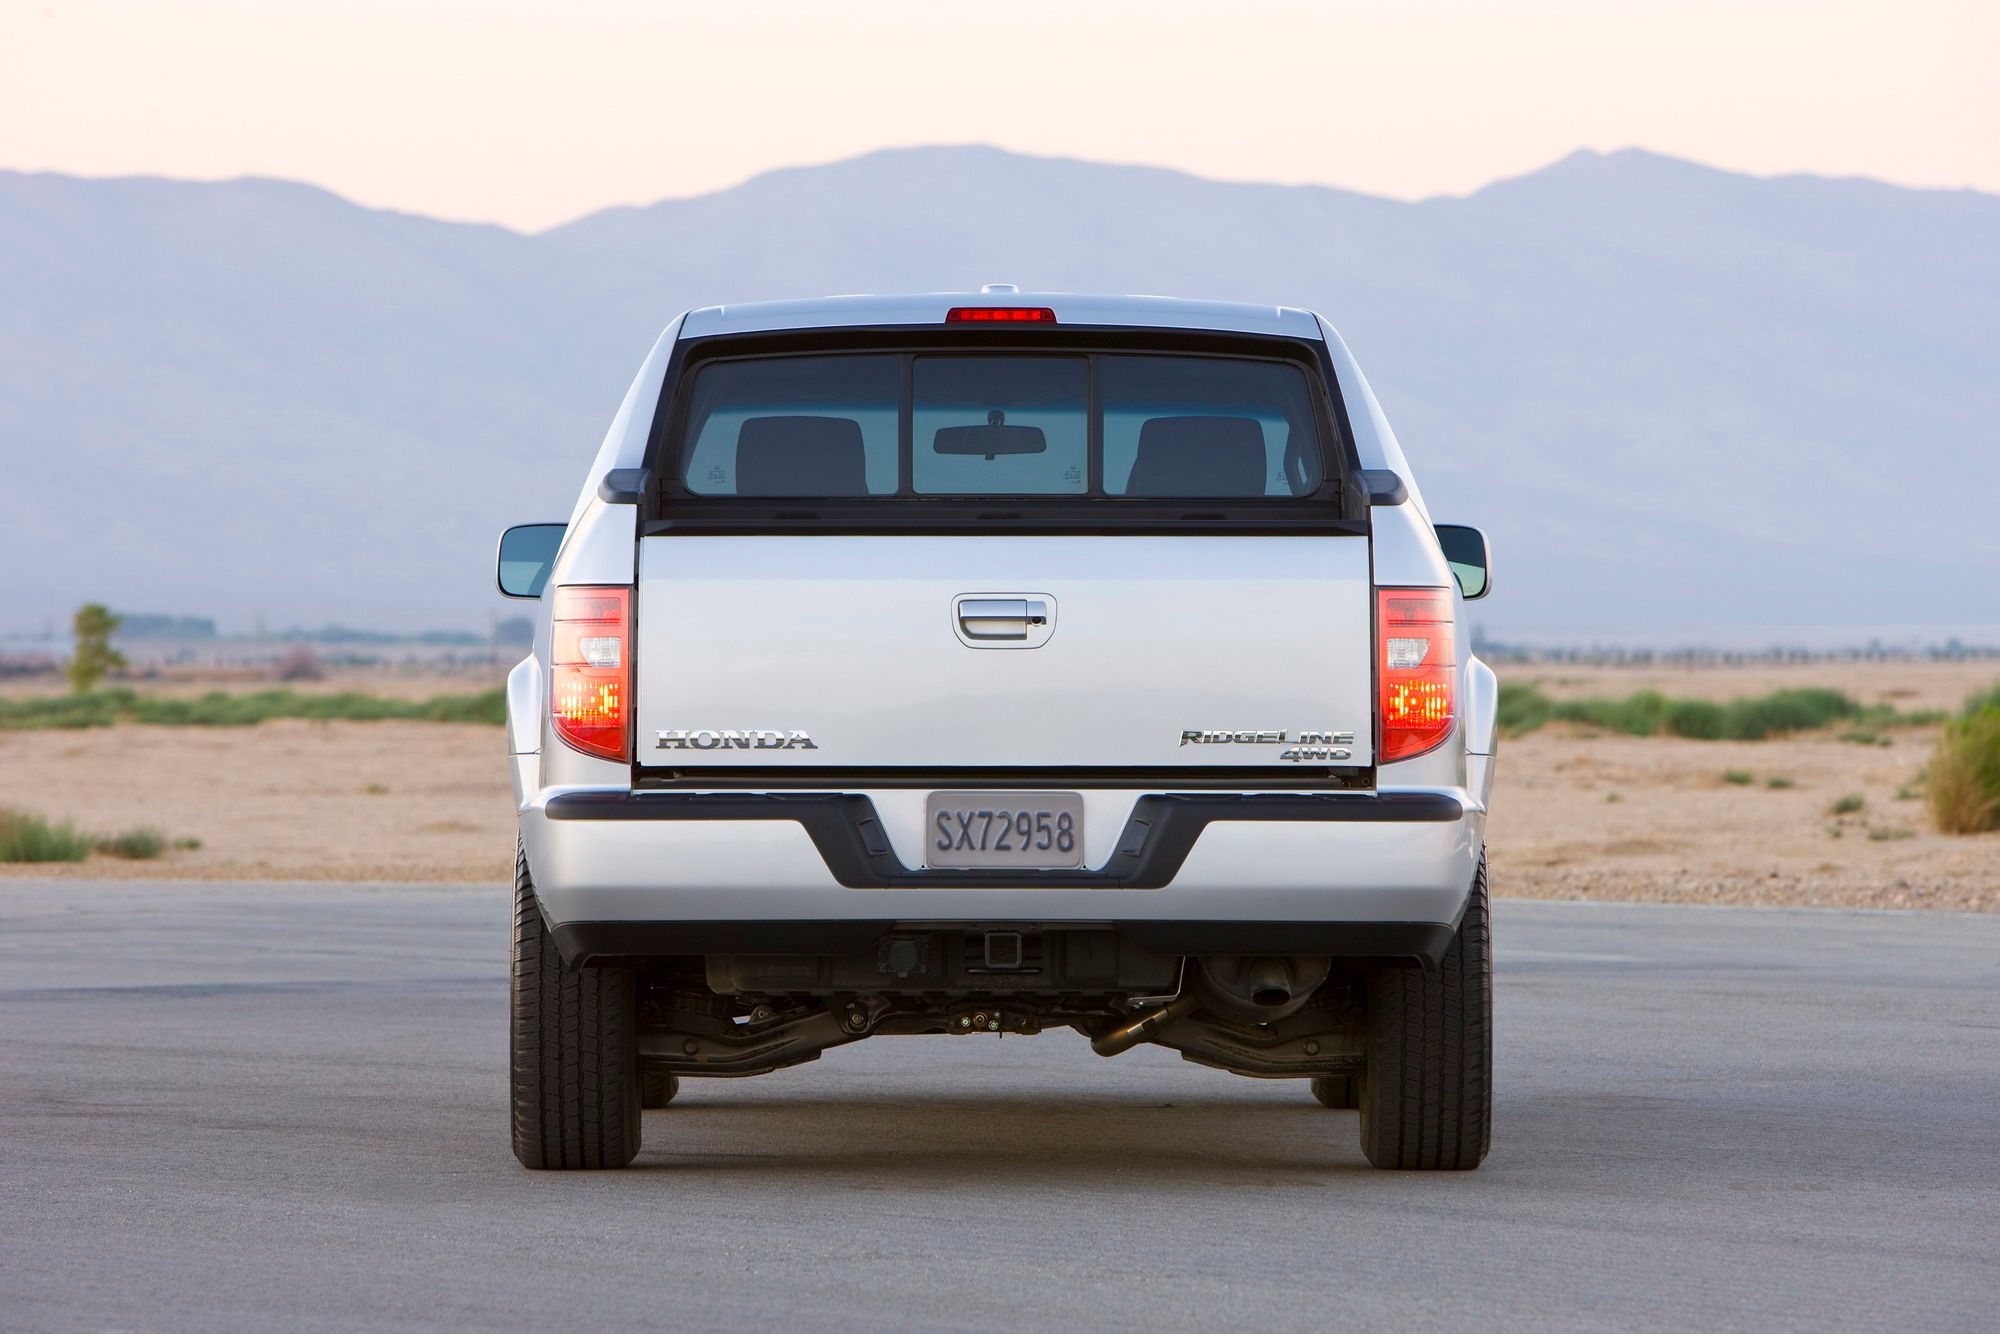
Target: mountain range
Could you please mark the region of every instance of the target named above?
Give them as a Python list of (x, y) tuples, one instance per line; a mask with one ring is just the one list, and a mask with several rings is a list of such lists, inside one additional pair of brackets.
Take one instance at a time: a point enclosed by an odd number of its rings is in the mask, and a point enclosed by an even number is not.
[(1435, 517), (1484, 525), (1495, 547), (1496, 591), (1479, 616), (1496, 638), (1550, 633), (1672, 643), (1863, 626), (1986, 627), (2000, 614), (2000, 197), (1844, 179), (1742, 176), (1640, 151), (1580, 154), (1467, 195), (1406, 203), (1329, 188), (1222, 183), (1168, 170), (1020, 156), (985, 147), (930, 147), (773, 172), (712, 195), (604, 210), (537, 235), (365, 208), (308, 185), (259, 178), (209, 183), (0, 172), (0, 558), (14, 575), (0, 599), (0, 631), (35, 629), (90, 599), (135, 611), (218, 616), (226, 628), (335, 621), (394, 629), (483, 626), (491, 610), (491, 542), (504, 524), (567, 515), (583, 472), (636, 366), (662, 326), (690, 305), (852, 291), (973, 290), (992, 280), (1032, 289), (1159, 293), (1311, 306), (1334, 322), (1364, 365), (1420, 475)]

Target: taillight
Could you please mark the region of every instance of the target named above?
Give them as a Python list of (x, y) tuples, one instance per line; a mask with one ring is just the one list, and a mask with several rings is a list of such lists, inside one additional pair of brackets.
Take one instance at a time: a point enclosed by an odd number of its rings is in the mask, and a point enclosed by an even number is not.
[(1386, 763), (1419, 755), (1439, 746), (1451, 732), (1454, 720), (1455, 662), (1453, 600), (1449, 589), (1378, 589), (1378, 675), (1380, 696), (1381, 742), (1377, 763)]
[(566, 743), (585, 753), (619, 761), (629, 759), (628, 733), (631, 677), (630, 588), (615, 586), (558, 586), (554, 591), (551, 662), (552, 672), (550, 706), (554, 729)]

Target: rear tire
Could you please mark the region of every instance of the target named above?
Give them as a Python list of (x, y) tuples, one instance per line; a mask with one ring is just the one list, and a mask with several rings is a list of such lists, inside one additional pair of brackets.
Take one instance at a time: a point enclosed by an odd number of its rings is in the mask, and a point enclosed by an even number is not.
[(632, 970), (618, 966), (571, 968), (565, 964), (544, 922), (523, 849), (517, 848), (511, 1003), (511, 1086), (513, 1151), (522, 1165), (535, 1169), (588, 1169), (624, 1167), (639, 1150), (641, 1086), (637, 1066), (635, 991)]
[(1315, 1098), (1325, 1107), (1338, 1110), (1352, 1110), (1359, 1106), (1361, 1075), (1326, 1075), (1315, 1077), (1311, 1080), (1311, 1090)]
[(667, 1072), (648, 1071), (642, 1073), (641, 1106), (646, 1109), (656, 1109), (666, 1107), (677, 1095), (679, 1087), (679, 1077)]
[(1490, 920), (1484, 851), (1459, 929), (1435, 973), (1413, 968), (1374, 969), (1368, 977), (1369, 1051), (1359, 1099), (1362, 1150), (1373, 1167), (1389, 1169), (1468, 1170), (1477, 1167), (1489, 1151), (1491, 1127), (1491, 1049), (1492, 1017)]

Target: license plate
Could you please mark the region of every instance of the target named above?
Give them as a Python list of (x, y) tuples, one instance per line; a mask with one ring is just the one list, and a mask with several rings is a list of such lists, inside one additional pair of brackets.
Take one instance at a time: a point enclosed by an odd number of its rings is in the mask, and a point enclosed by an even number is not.
[(1083, 865), (1083, 804), (1080, 794), (1048, 792), (946, 792), (933, 792), (927, 800), (927, 866), (934, 868), (1076, 868)]

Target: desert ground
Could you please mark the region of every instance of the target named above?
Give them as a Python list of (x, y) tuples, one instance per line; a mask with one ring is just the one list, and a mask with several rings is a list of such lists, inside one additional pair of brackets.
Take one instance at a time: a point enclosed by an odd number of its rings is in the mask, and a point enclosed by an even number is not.
[[(1488, 838), (1495, 892), (1512, 897), (2000, 911), (2000, 835), (1941, 835), (1914, 792), (1937, 729), (1889, 728), (1886, 746), (1841, 740), (1841, 728), (1752, 743), (1621, 736), (1562, 724), (1503, 740)], [(0, 731), (0, 803), (106, 834), (143, 824), (201, 844), (138, 863), (95, 854), (87, 863), (0, 866), (0, 874), (295, 880), (494, 882), (512, 873), (512, 814), (499, 728), (466, 724), (279, 720), (248, 727), (117, 726), (69, 731)], [(1659, 689), (1671, 695), (1724, 700), (1790, 686), (1824, 685), (1905, 710), (1953, 707), (2000, 677), (2000, 662), (1765, 663), (1693, 668), (1502, 665), (1502, 677), (1562, 697)], [(484, 689), (493, 677), (368, 673), (339, 676), (301, 688), (364, 690), (407, 698)], [(181, 693), (217, 688), (214, 682), (172, 681), (139, 685)], [(1859, 795), (1860, 809), (1834, 815), (1834, 803)], [(224, 682), (237, 691), (269, 683)]]

